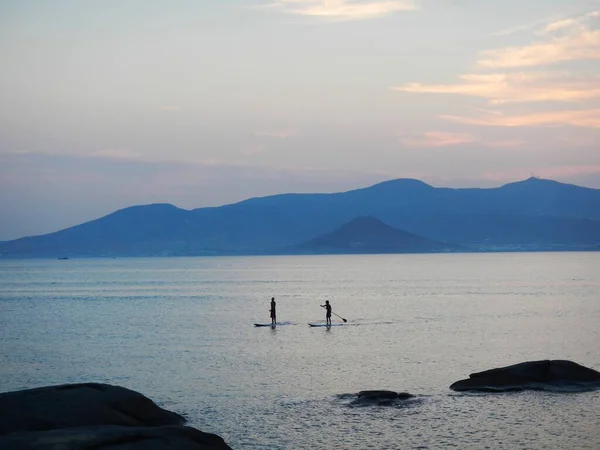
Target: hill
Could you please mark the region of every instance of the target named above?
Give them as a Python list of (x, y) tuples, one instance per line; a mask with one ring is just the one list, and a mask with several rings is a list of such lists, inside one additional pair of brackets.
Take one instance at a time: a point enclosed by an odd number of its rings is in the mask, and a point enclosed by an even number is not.
[(417, 253), (446, 252), (460, 250), (459, 246), (432, 241), (392, 227), (371, 216), (363, 216), (353, 220), (330, 232), (292, 247), (295, 252), (315, 254), (356, 254), (371, 253), (375, 254), (384, 253)]
[(217, 207), (184, 210), (168, 204), (135, 206), (117, 211), (104, 217), (53, 233), (0, 243), (0, 256), (5, 257), (229, 255), (234, 254), (263, 254), (311, 240), (361, 216), (372, 216), (397, 229), (432, 241), (450, 243), (479, 251), (514, 250), (595, 250), (600, 249), (600, 190), (581, 187), (543, 179), (532, 178), (491, 189), (465, 189), (435, 188), (419, 180), (398, 179), (351, 191), (329, 194), (284, 194), (250, 199), (234, 204)]

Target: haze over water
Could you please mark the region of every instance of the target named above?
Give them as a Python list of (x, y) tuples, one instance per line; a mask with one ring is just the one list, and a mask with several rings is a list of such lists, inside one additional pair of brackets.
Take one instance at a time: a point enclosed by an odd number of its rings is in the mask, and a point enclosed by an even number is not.
[[(233, 448), (273, 449), (328, 448), (541, 448), (600, 449), (600, 391), (573, 394), (533, 392), (497, 394), (456, 394), (447, 386), (473, 372), (536, 359), (567, 359), (600, 370), (600, 252), (583, 253), (530, 253), (271, 257), (26, 260), (0, 260), (0, 391), (71, 382), (107, 382), (140, 391), (162, 406), (188, 416), (190, 425), (221, 435)], [(370, 388), (412, 392), (417, 397), (397, 407), (351, 407), (351, 394)], [(311, 329), (306, 323), (324, 320), (323, 301), (330, 300), (334, 312), (349, 320), (347, 326)], [(274, 329), (253, 327), (254, 322), (269, 322), (269, 297), (277, 300), (278, 320), (292, 323)]]

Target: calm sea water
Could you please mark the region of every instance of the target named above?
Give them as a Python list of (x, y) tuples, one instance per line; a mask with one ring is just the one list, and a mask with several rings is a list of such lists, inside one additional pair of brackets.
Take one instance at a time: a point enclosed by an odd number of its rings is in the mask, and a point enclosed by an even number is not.
[[(567, 359), (600, 370), (600, 253), (508, 253), (504, 254), (474, 254), (204, 258), (25, 260), (0, 261), (0, 391), (5, 391), (61, 383), (97, 381), (120, 385), (142, 392), (163, 406), (188, 416), (190, 425), (221, 435), (233, 448), (270, 449), (398, 449), (413, 448), (600, 449), (600, 392), (475, 394), (454, 393), (447, 386), (472, 372), (535, 359)], [(369, 388), (412, 392), (418, 397), (397, 407), (352, 407), (348, 395)], [(335, 312), (348, 320), (348, 327), (311, 328), (306, 323), (325, 320), (320, 304), (329, 299)], [(276, 296), (279, 320), (292, 323), (274, 329), (253, 327), (254, 322), (269, 322), (269, 297)]]

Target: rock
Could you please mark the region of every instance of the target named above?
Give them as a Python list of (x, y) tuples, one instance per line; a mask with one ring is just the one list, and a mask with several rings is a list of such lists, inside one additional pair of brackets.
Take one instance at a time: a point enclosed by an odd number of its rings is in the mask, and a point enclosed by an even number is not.
[(542, 360), (540, 361), (531, 361), (471, 374), (469, 379), (461, 380), (451, 384), (450, 389), (457, 391), (486, 391), (535, 390), (570, 391), (582, 391), (600, 388), (600, 372), (567, 360)]
[(0, 394), (0, 448), (16, 450), (22, 449), (51, 450), (100, 450), (104, 448), (124, 450), (154, 450), (163, 449), (200, 450), (225, 450), (230, 448), (219, 436), (184, 426), (185, 417), (159, 407), (152, 400), (137, 392), (121, 387), (96, 383), (85, 383), (43, 387)]
[(0, 437), (0, 448), (15, 450), (92, 450), (158, 450), (173, 449), (182, 450), (230, 450), (221, 437), (216, 435), (202, 432), (190, 427), (181, 426), (139, 427), (105, 426), (97, 426), (95, 427), (82, 427), (54, 430), (10, 433)]
[(352, 404), (364, 404), (387, 405), (395, 404), (397, 400), (405, 400), (414, 397), (413, 395), (405, 392), (399, 393), (394, 391), (384, 390), (367, 390), (358, 392), (357, 398)]
[(10, 432), (43, 430), (94, 425), (146, 426), (181, 425), (186, 421), (182, 416), (158, 407), (152, 400), (137, 392), (121, 387), (96, 383), (51, 386), (5, 393), (0, 394), (0, 435)]
[(394, 391), (384, 390), (364, 390), (366, 391), (361, 391), (357, 394), (358, 398), (367, 398), (390, 399), (406, 399), (414, 396), (406, 392), (400, 393)]

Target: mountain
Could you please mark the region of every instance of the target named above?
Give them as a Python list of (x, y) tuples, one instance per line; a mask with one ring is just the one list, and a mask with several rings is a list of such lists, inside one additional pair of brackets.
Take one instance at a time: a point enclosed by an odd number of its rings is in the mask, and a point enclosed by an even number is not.
[(496, 188), (482, 189), (435, 188), (419, 180), (405, 179), (390, 180), (370, 187), (332, 194), (284, 194), (250, 199), (226, 206), (184, 210), (168, 204), (135, 206), (117, 211), (104, 217), (53, 233), (0, 243), (0, 256), (5, 257), (221, 255), (274, 253), (279, 249), (303, 243), (329, 232), (358, 217), (372, 216), (390, 226), (432, 241), (450, 243), (476, 250), (600, 250), (600, 190), (581, 187), (544, 179), (531, 178)]
[(424, 253), (458, 251), (460, 247), (453, 245), (432, 241), (392, 227), (371, 216), (363, 216), (355, 219), (330, 232), (290, 248), (294, 253), (325, 254), (355, 254), (404, 253)]

